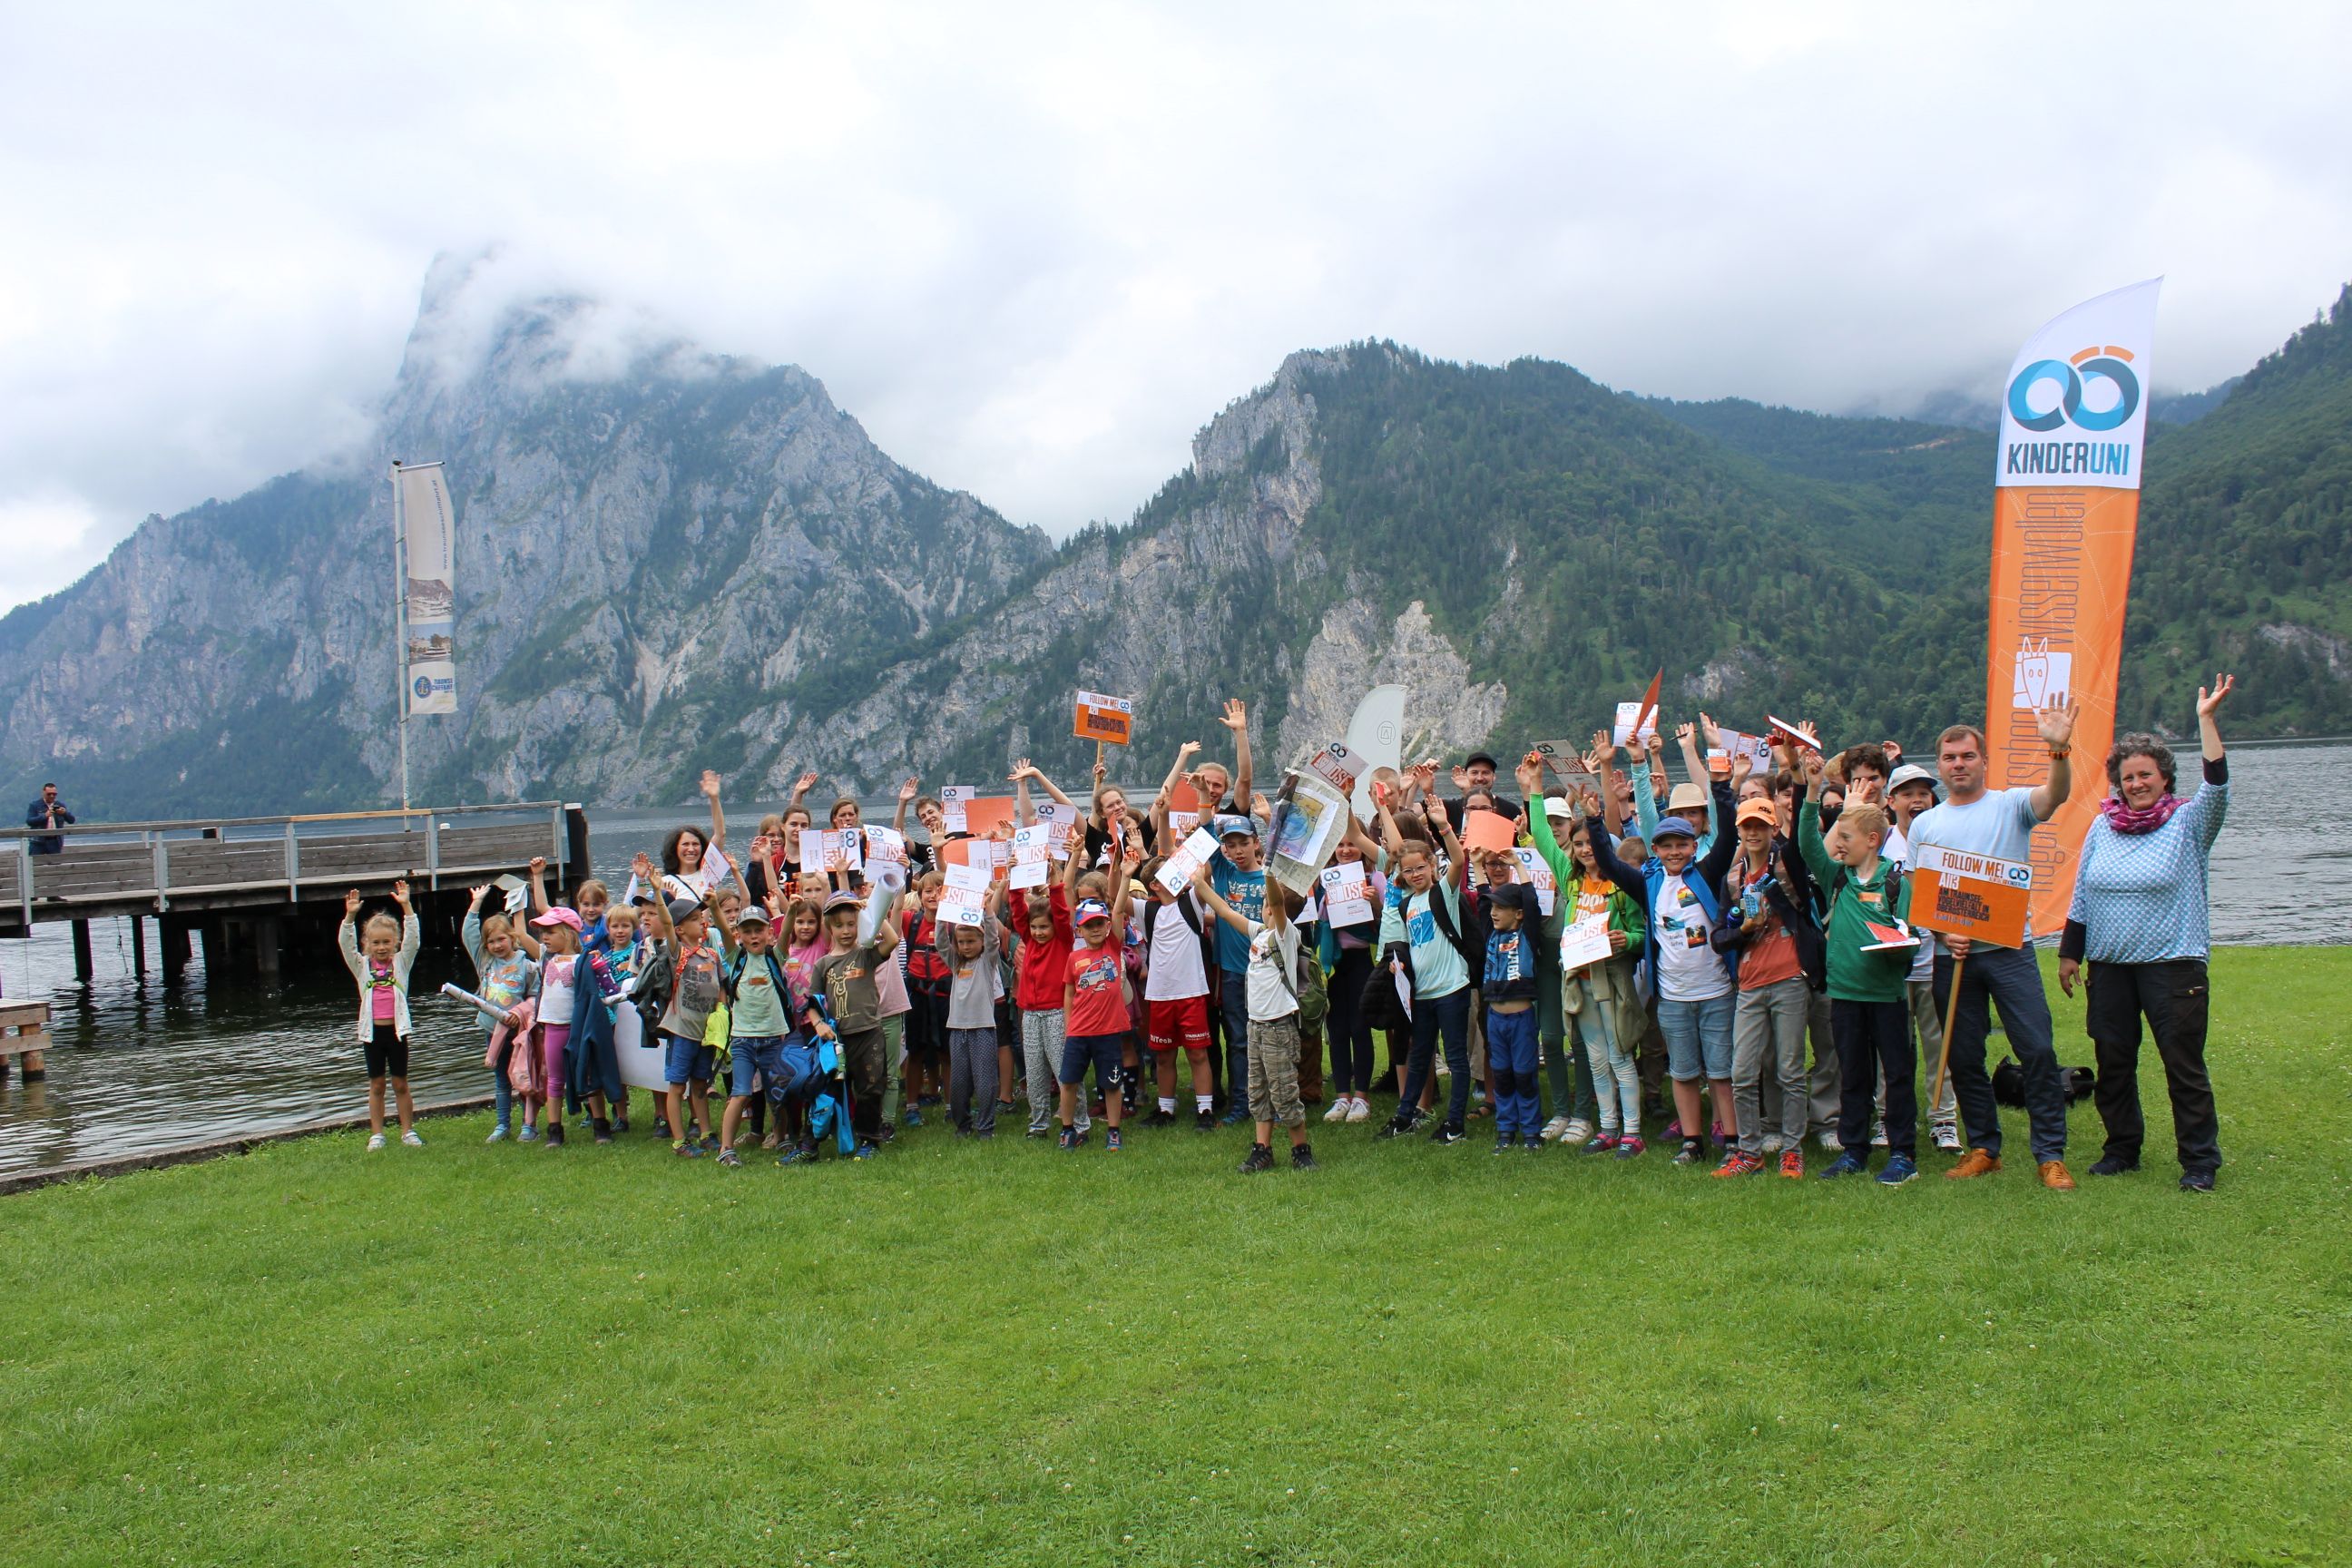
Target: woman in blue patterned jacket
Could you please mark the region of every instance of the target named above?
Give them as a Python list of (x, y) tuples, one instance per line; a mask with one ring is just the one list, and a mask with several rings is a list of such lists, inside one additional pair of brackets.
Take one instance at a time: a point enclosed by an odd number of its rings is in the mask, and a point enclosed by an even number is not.
[(2088, 963), (2086, 1026), (2094, 1042), (2097, 1078), (2095, 1103), (2107, 1134), (2103, 1157), (2089, 1169), (2097, 1176), (2137, 1171), (2145, 1132), (2136, 1077), (2144, 1016), (2166, 1072), (2184, 1191), (2210, 1192), (2221, 1159), (2215, 1108), (2204, 1059), (2209, 1006), (2209, 858), (2227, 806), (2226, 761), (2214, 714), (2235, 683), (2224, 673), (2197, 694), (2204, 782), (2186, 801), (2177, 795), (2173, 753), (2154, 735), (2128, 734), (2116, 741), (2105, 765), (2112, 791), (2084, 840), (2060, 955), (2059, 984), (2071, 997), (2084, 964)]

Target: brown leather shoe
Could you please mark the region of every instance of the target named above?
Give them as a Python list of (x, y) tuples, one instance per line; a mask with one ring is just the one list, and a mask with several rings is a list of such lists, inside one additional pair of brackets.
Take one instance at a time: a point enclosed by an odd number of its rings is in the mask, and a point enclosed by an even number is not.
[(2046, 1188), (2055, 1191), (2074, 1191), (2077, 1184), (2063, 1162), (2053, 1160), (2040, 1163), (2038, 1169), (2042, 1183)]
[(1981, 1176), (1998, 1172), (2002, 1168), (1999, 1158), (1981, 1148), (1971, 1148), (1955, 1166), (1945, 1173), (1947, 1179), (1965, 1179)]

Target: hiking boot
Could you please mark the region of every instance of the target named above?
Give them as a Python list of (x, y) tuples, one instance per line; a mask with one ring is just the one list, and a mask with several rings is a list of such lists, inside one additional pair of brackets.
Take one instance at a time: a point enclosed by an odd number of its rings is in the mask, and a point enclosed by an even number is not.
[(1789, 1179), (1802, 1179), (1805, 1173), (1803, 1157), (1801, 1148), (1790, 1147), (1783, 1150), (1780, 1155), (1779, 1167), (1780, 1176)]
[(1850, 1152), (1842, 1152), (1837, 1160), (1820, 1173), (1818, 1179), (1829, 1180), (1866, 1173), (1867, 1166), (1864, 1159)]
[(1274, 1162), (1270, 1149), (1266, 1144), (1254, 1142), (1247, 1155), (1238, 1167), (1239, 1173), (1254, 1174), (1273, 1169)]
[(2077, 1184), (2062, 1160), (2039, 1162), (2038, 1170), (2042, 1184), (2047, 1189), (2054, 1191), (2074, 1191)]
[(1301, 1143), (1293, 1146), (1291, 1152), (1292, 1168), (1296, 1171), (1312, 1171), (1320, 1168), (1315, 1158), (1310, 1144)]
[(1196, 1130), (1203, 1132), (1213, 1131), (1218, 1124), (1213, 1110), (1203, 1109), (1197, 1112), (1195, 1121)]
[(1915, 1178), (1917, 1173), (1916, 1163), (1910, 1155), (1893, 1154), (1876, 1178), (1879, 1184), (1891, 1186), (1903, 1184)]
[(2183, 1192), (2211, 1194), (2215, 1189), (2215, 1173), (2208, 1168), (2185, 1172), (2179, 1179), (2179, 1186)]
[(2110, 1176), (2137, 1172), (2140, 1167), (2137, 1160), (2127, 1160), (2113, 1155), (2105, 1155), (2088, 1167), (2088, 1173), (2095, 1176)]
[(1982, 1148), (1976, 1148), (1969, 1151), (1952, 1169), (1945, 1173), (1946, 1179), (1969, 1179), (1999, 1172), (2002, 1168), (2000, 1159)]

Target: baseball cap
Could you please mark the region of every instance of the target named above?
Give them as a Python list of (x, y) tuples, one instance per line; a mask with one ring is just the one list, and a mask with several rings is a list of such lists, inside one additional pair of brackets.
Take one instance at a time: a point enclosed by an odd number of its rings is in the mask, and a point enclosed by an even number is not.
[(1651, 840), (1653, 844), (1666, 837), (1677, 836), (1696, 840), (1697, 834), (1689, 822), (1679, 816), (1670, 816), (1660, 819), (1651, 835)]
[(1220, 839), (1230, 837), (1244, 836), (1253, 838), (1258, 837), (1258, 829), (1254, 818), (1242, 816), (1222, 816), (1215, 818), (1215, 831)]
[(1769, 826), (1777, 826), (1777, 813), (1773, 803), (1769, 798), (1756, 797), (1740, 804), (1736, 816), (1736, 825), (1743, 826), (1752, 821), (1760, 822)]
[(1709, 805), (1708, 793), (1696, 783), (1686, 782), (1675, 786), (1667, 798), (1669, 810), (1676, 811)]
[(1926, 768), (1913, 763), (1905, 763), (1895, 768), (1887, 780), (1886, 790), (1891, 795), (1893, 791), (1913, 782), (1925, 782), (1934, 790), (1937, 780)]
[(534, 926), (550, 927), (559, 925), (567, 926), (576, 933), (583, 929), (581, 917), (572, 909), (557, 907), (535, 917), (529, 922)]
[(1485, 751), (1473, 751), (1465, 760), (1465, 767), (1482, 763), (1493, 770), (1497, 767), (1496, 760), (1491, 753)]
[(827, 896), (823, 906), (823, 912), (828, 915), (841, 909), (854, 909), (861, 907), (863, 900), (856, 893), (845, 890), (836, 890)]
[(1565, 820), (1573, 819), (1574, 808), (1564, 796), (1551, 795), (1545, 797), (1543, 808), (1547, 816), (1556, 819)]
[(1098, 920), (1108, 921), (1110, 912), (1107, 904), (1099, 900), (1088, 899), (1080, 901), (1075, 912), (1075, 922), (1082, 925)]
[(1525, 917), (1535, 905), (1534, 889), (1526, 883), (1512, 882), (1490, 885), (1485, 896), (1491, 909), (1509, 908)]
[(737, 917), (738, 927), (755, 924), (764, 926), (770, 924), (770, 918), (764, 907), (757, 904), (752, 904), (746, 907)]
[(701, 910), (702, 907), (698, 901), (688, 899), (679, 898), (668, 900), (667, 905), (668, 917), (674, 922), (682, 921)]

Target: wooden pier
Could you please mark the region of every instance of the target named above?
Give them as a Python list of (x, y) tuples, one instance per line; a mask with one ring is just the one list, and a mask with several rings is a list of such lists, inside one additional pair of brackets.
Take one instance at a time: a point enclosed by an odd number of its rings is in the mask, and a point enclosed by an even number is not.
[[(38, 922), (71, 921), (77, 976), (87, 980), (92, 968), (89, 922), (93, 918), (130, 917), (134, 968), (147, 972), (147, 917), (156, 919), (163, 974), (175, 979), (199, 942), (210, 973), (240, 971), (274, 978), (291, 954), (311, 959), (324, 951), (316, 935), (340, 922), (345, 890), (356, 888), (373, 900), (404, 879), (430, 941), (462, 916), (467, 888), (508, 874), (526, 876), (531, 858), (545, 858), (550, 895), (559, 898), (589, 875), (587, 824), (581, 805), (550, 802), (186, 822), (138, 822), (0, 831), (0, 936), (26, 936)], [(60, 854), (34, 854), (34, 840), (61, 838)]]

